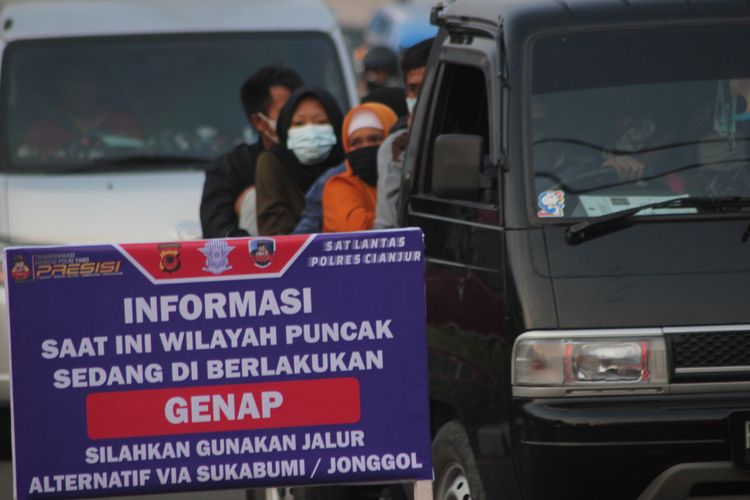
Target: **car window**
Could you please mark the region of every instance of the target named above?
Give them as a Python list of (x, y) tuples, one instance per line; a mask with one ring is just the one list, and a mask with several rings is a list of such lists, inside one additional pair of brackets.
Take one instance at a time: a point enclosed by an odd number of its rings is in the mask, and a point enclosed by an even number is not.
[[(591, 217), (677, 197), (750, 197), (750, 60), (743, 53), (750, 40), (750, 31), (744, 26), (715, 26), (572, 33), (543, 37), (534, 43), (532, 72), (533, 92), (528, 106), (531, 125), (527, 135), (530, 142), (533, 189), (541, 217)], [(656, 210), (639, 213), (645, 216), (664, 212)]]
[(459, 134), (480, 136), (483, 140), (483, 153), (486, 158), (489, 154), (489, 121), (487, 88), (483, 71), (477, 67), (452, 64), (444, 64), (442, 74), (439, 85), (430, 135), (430, 150), (427, 156), (429, 163), (433, 161), (433, 148), (437, 137), (446, 134)]
[(114, 158), (138, 156), (212, 158), (239, 143), (255, 141), (255, 135), (243, 113), (238, 92), (242, 82), (260, 66), (281, 63), (297, 70), (306, 82), (322, 85), (332, 92), (344, 109), (349, 107), (344, 78), (333, 43), (327, 35), (315, 33), (267, 33), (235, 35), (199, 34), (175, 36), (121, 37), (14, 42), (8, 46), (3, 60), (1, 97), (2, 125), (0, 135), (4, 159), (0, 170), (27, 173), (76, 169)]

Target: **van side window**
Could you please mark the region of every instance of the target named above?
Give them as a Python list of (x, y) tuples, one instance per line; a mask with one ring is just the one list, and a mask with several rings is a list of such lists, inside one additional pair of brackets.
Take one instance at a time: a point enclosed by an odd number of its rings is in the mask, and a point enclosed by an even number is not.
[[(490, 165), (488, 100), (486, 80), (483, 71), (477, 67), (454, 64), (444, 64), (430, 131), (429, 150), (426, 159), (428, 163), (425, 170), (429, 179), (426, 183), (426, 190), (440, 197), (459, 199), (470, 201), (480, 201), (480, 179), (495, 176)], [(471, 157), (474, 161), (468, 161), (460, 168), (467, 168), (463, 173), (457, 168), (447, 177), (433, 170), (440, 167), (435, 162), (444, 157), (444, 152), (458, 149), (474, 153)], [(460, 187), (450, 193), (437, 185), (437, 178), (445, 179), (442, 184), (450, 183), (453, 179), (458, 184), (468, 176), (477, 181), (476, 189)], [(458, 136), (471, 136), (462, 138)]]
[[(481, 69), (475, 67), (454, 65), (449, 64), (445, 66), (438, 102), (438, 114), (435, 118), (436, 129), (437, 134), (461, 134), (480, 135), (484, 138), (488, 139), (488, 129), (487, 88), (484, 75)], [(485, 151), (489, 142), (485, 141)]]

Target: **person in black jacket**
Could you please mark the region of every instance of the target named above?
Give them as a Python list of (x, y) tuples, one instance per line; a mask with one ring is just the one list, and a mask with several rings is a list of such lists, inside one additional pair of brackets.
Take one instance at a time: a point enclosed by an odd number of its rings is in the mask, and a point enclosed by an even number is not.
[(256, 159), (263, 151), (275, 145), (278, 141), (275, 129), (279, 111), (293, 91), (302, 86), (303, 82), (301, 78), (294, 70), (281, 66), (275, 65), (261, 68), (250, 77), (242, 86), (240, 94), (243, 107), (249, 121), (258, 133), (260, 139), (254, 144), (241, 144), (235, 147), (228, 153), (217, 158), (207, 170), (200, 208), (201, 225), (204, 238), (216, 238), (248, 236), (248, 231), (240, 227), (239, 213), (243, 198), (251, 192), (255, 182)]

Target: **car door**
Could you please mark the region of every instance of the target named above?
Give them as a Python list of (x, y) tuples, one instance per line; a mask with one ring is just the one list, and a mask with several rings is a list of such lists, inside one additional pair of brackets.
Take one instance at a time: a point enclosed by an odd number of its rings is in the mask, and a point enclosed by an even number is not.
[[(414, 175), (405, 208), (407, 224), (421, 227), (424, 233), (426, 250), (426, 282), (431, 392), (433, 400), (445, 405), (448, 411), (463, 418), (469, 431), (498, 420), (507, 410), (507, 355), (510, 345), (502, 336), (505, 311), (504, 296), (505, 284), (503, 231), (499, 196), (500, 118), (499, 89), (492, 55), (496, 44), (491, 38), (452, 37), (442, 49), (438, 63), (421, 98), (417, 118), (424, 121), (413, 130), (412, 141), (419, 141), (416, 158), (406, 169)], [(441, 138), (455, 135), (481, 137), (482, 155), (477, 189), (464, 195), (446, 195), (433, 188), (432, 176), (437, 157), (436, 144)]]

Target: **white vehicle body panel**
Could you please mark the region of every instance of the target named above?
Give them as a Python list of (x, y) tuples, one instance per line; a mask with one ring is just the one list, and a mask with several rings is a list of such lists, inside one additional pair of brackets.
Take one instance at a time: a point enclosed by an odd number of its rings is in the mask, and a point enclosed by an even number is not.
[(10, 19), (13, 27), (3, 33), (2, 37), (6, 42), (21, 39), (37, 39), (73, 36), (95, 36), (213, 32), (293, 31), (308, 30), (331, 32), (337, 29), (335, 19), (328, 9), (317, 3), (306, 0), (126, 0), (38, 0), (8, 4), (0, 17), (2, 26)]
[(201, 230), (197, 215), (204, 175), (201, 171), (185, 172), (112, 173), (96, 175), (11, 176), (7, 178), (10, 231), (14, 240), (28, 244), (47, 244), (51, 242), (83, 243), (151, 241), (169, 241), (201, 238)]

